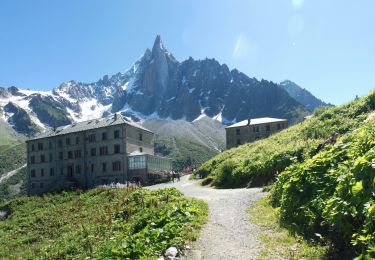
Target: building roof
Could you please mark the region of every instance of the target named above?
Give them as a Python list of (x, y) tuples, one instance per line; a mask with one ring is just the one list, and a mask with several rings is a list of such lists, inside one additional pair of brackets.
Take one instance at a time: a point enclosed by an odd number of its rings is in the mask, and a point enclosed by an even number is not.
[(58, 127), (54, 131), (51, 129), (32, 138), (28, 140), (33, 140), (62, 135), (94, 129), (101, 128), (109, 126), (125, 124), (141, 129), (146, 131), (151, 132), (151, 131), (136, 123), (129, 120), (125, 118), (120, 114), (112, 115), (107, 117), (96, 119), (89, 120), (81, 122), (76, 122), (69, 125), (62, 126)]
[(250, 119), (250, 124), (248, 124), (248, 119), (244, 120), (234, 124), (227, 127), (225, 128), (241, 127), (243, 126), (264, 124), (268, 123), (283, 122), (287, 122), (287, 119), (282, 119), (266, 117), (262, 117), (264, 118), (260, 118)]

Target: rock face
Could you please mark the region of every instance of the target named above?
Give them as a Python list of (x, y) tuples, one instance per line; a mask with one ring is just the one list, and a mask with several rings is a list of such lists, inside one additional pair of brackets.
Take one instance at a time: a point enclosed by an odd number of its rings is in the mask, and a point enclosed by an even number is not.
[(313, 95), (307, 90), (303, 88), (291, 81), (287, 80), (286, 80), (282, 82), (281, 81), (280, 86), (288, 92), (288, 94), (296, 100), (303, 105), (310, 111), (314, 111), (316, 107), (325, 106), (331, 106), (333, 105), (324, 102)]
[(4, 107), (4, 112), (8, 114), (9, 115), (8, 122), (9, 124), (13, 125), (14, 128), (17, 132), (28, 135), (29, 134), (33, 134), (37, 133), (39, 129), (38, 128), (36, 124), (32, 121), (28, 113), (23, 109), (16, 105), (11, 102), (10, 102), (5, 106)]
[[(231, 71), (225, 64), (221, 64), (214, 59), (196, 60), (190, 58), (181, 62), (177, 61), (165, 47), (158, 35), (151, 50), (147, 49), (142, 57), (127, 71), (110, 76), (106, 75), (94, 83), (84, 83), (73, 81), (64, 82), (50, 91), (43, 92), (39, 91), (22, 90), (15, 87), (6, 88), (0, 88), (0, 109), (4, 110), (5, 106), (10, 102), (29, 115), (29, 125), (19, 131), (26, 131), (29, 127), (31, 133), (35, 130), (32, 124), (37, 125), (43, 128), (63, 125), (75, 121), (81, 121), (101, 117), (110, 113), (119, 112), (133, 120), (148, 119), (167, 119), (192, 121), (199, 117), (206, 115), (225, 124), (233, 123), (251, 117), (261, 117), (265, 116), (287, 118), (293, 122), (299, 120), (308, 113), (307, 109), (293, 98), (279, 85), (270, 81), (251, 78), (235, 69)], [(16, 117), (10, 119), (10, 113), (4, 113), (3, 120), (7, 121), (16, 129), (20, 129)], [(27, 115), (22, 115), (23, 123), (27, 123)]]

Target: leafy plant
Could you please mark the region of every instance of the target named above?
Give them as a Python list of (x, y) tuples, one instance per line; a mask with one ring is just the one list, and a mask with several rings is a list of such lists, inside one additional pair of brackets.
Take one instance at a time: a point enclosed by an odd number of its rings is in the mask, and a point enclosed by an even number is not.
[(160, 256), (169, 246), (175, 245), (182, 249), (186, 241), (196, 239), (200, 228), (205, 221), (207, 213), (207, 205), (199, 200), (186, 198), (177, 189), (168, 189), (151, 191), (143, 189), (130, 190), (124, 189), (94, 189), (87, 192), (65, 192), (58, 194), (48, 194), (38, 197), (20, 197), (0, 205), (9, 207), (12, 213), (8, 219), (0, 222), (0, 258), (23, 259), (61, 258), (66, 259), (75, 259), (94, 258), (101, 259), (120, 258), (127, 259), (154, 258)]

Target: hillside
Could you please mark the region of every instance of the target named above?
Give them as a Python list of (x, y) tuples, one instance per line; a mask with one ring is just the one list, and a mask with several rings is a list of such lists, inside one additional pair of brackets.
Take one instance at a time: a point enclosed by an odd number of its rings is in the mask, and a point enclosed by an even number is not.
[(199, 164), (209, 159), (224, 149), (225, 133), (224, 126), (219, 122), (208, 117), (203, 117), (192, 122), (180, 120), (173, 121), (169, 120), (145, 120), (142, 125), (156, 133), (155, 144), (155, 152), (160, 155), (168, 157), (173, 160), (173, 168), (178, 171), (186, 167)]
[(4, 221), (0, 221), (0, 258), (13, 259), (74, 259), (82, 259), (86, 258), (105, 259), (119, 258), (123, 259), (158, 258), (168, 247), (173, 245), (183, 248), (186, 242), (197, 237), (207, 215), (207, 205), (199, 200), (186, 198), (177, 189), (168, 189), (153, 191), (141, 189), (102, 189), (98, 188), (85, 192), (76, 191), (33, 197), (21, 197), (4, 204), (0, 202), (0, 208), (7, 207), (12, 211), (10, 217)]
[(357, 128), (375, 108), (375, 90), (367, 96), (363, 98), (342, 106), (327, 108), (321, 108), (316, 110), (312, 118), (291, 127), (267, 138), (253, 143), (243, 145), (239, 147), (225, 151), (216, 156), (202, 165), (198, 171), (204, 178), (208, 178), (205, 183), (212, 181), (215, 186), (226, 187), (256, 186), (265, 184), (275, 179), (278, 173), (282, 172), (286, 167), (296, 162), (302, 162), (312, 157), (317, 152), (316, 147), (335, 132), (342, 134), (349, 132)]

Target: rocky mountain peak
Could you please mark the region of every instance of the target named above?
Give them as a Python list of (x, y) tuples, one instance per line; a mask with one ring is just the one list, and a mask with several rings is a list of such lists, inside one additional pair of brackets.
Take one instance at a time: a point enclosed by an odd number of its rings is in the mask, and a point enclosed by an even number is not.
[(155, 39), (154, 44), (152, 49), (152, 53), (155, 54), (161, 52), (166, 52), (166, 50), (162, 41), (160, 35), (157, 35)]

